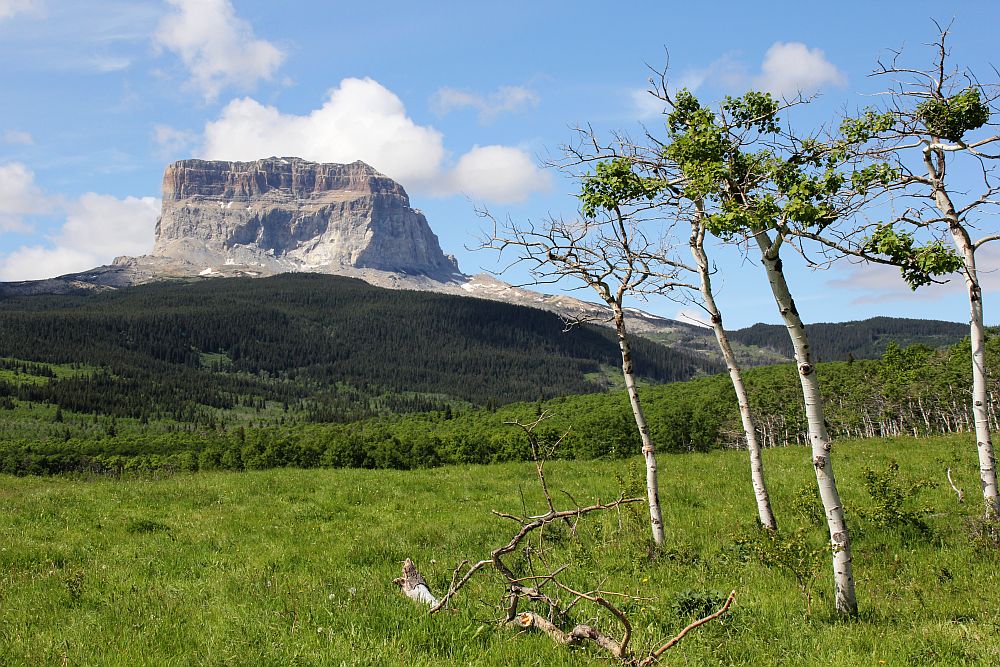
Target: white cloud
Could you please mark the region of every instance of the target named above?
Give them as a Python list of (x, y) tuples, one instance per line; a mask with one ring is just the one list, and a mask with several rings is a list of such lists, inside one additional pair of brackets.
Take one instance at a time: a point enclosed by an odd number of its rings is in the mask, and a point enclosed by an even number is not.
[[(741, 93), (748, 88), (766, 91), (779, 96), (791, 97), (799, 93), (811, 94), (828, 85), (843, 87), (847, 82), (847, 76), (826, 58), (825, 53), (817, 48), (811, 48), (800, 42), (775, 42), (767, 50), (761, 63), (759, 72), (751, 75), (746, 64), (733, 53), (726, 54), (703, 67), (684, 70), (679, 77), (668, 82), (671, 93), (685, 87), (693, 93), (706, 84), (727, 92)], [(636, 106), (637, 112), (650, 111), (649, 101), (639, 99), (637, 91), (632, 91), (633, 103), (642, 102), (646, 106)]]
[(534, 92), (522, 86), (504, 86), (486, 95), (481, 95), (468, 91), (445, 87), (439, 89), (433, 96), (431, 100), (432, 109), (439, 115), (444, 115), (458, 109), (469, 108), (477, 110), (480, 123), (491, 123), (499, 114), (519, 111), (523, 109), (537, 107), (541, 98)]
[(811, 49), (801, 42), (775, 42), (767, 51), (761, 66), (761, 73), (753, 78), (753, 86), (780, 96), (790, 97), (800, 93), (807, 94), (815, 92), (826, 85), (845, 86), (847, 81), (845, 74), (825, 58), (824, 52), (817, 48)]
[(28, 132), (15, 130), (7, 130), (3, 133), (2, 138), (3, 142), (12, 145), (32, 145), (34, 142), (32, 135)]
[(158, 198), (129, 196), (121, 199), (108, 195), (87, 193), (68, 207), (67, 218), (57, 238), (60, 243), (79, 249), (85, 249), (93, 254), (109, 260), (118, 255), (139, 255), (150, 251), (152, 247), (155, 223), (161, 207), (161, 202)]
[(158, 26), (154, 37), (157, 44), (177, 54), (190, 72), (192, 84), (209, 100), (214, 100), (224, 87), (233, 86), (243, 89), (250, 89), (261, 79), (270, 80), (285, 58), (284, 53), (272, 43), (256, 38), (249, 23), (237, 16), (230, 0), (166, 0), (178, 10), (164, 17)]
[(0, 259), (0, 280), (8, 281), (41, 279), (89, 269), (109, 262), (117, 255), (139, 255), (150, 251), (156, 218), (160, 209), (160, 200), (152, 197), (129, 197), (119, 199), (112, 196), (88, 193), (66, 206), (66, 221), (51, 240), (52, 246), (32, 245), (19, 248)]
[(35, 184), (34, 173), (23, 164), (16, 162), (0, 164), (0, 231), (25, 230), (27, 226), (23, 218), (27, 215), (43, 213), (51, 209), (51, 205), (42, 190)]
[(630, 92), (630, 96), (636, 117), (642, 120), (653, 118), (662, 114), (666, 106), (664, 102), (645, 89), (635, 89)]
[(175, 158), (179, 155), (186, 155), (197, 143), (199, 138), (196, 133), (171, 127), (163, 124), (154, 124), (153, 129), (153, 139), (159, 148), (159, 152), (168, 159)]
[(96, 55), (88, 58), (80, 64), (84, 69), (102, 74), (125, 70), (131, 66), (132, 62), (130, 57), (119, 55)]
[[(253, 160), (270, 156), (299, 157), (313, 161), (346, 163), (362, 160), (409, 188), (437, 195), (447, 195), (461, 190), (471, 196), (500, 202), (522, 200), (530, 194), (548, 187), (548, 176), (537, 168), (526, 153), (516, 148), (493, 146), (474, 149), (460, 159), (453, 173), (448, 171), (442, 134), (432, 127), (418, 125), (407, 115), (404, 104), (394, 93), (372, 79), (347, 78), (331, 91), (321, 107), (304, 115), (286, 114), (271, 106), (266, 106), (251, 98), (234, 99), (223, 109), (219, 118), (205, 125), (202, 158), (225, 160)], [(496, 161), (489, 165), (486, 157)]]
[(44, 8), (44, 4), (43, 0), (0, 0), (0, 20), (8, 19), (18, 14), (34, 14), (41, 13)]
[(547, 190), (550, 185), (549, 174), (537, 168), (529, 156), (520, 149), (497, 145), (480, 147), (478, 145), (461, 157), (451, 174), (453, 190), (464, 193), (474, 198), (483, 198), (495, 202), (508, 203), (524, 201), (531, 192)]
[(396, 95), (373, 80), (348, 78), (332, 91), (322, 107), (303, 116), (282, 113), (273, 106), (265, 106), (250, 98), (234, 99), (223, 110), (219, 119), (206, 124), (204, 154), (207, 159), (251, 160), (272, 156), (294, 156), (316, 161), (346, 163), (362, 160), (402, 182), (425, 180), (445, 157), (441, 133), (432, 128), (419, 126), (407, 116), (403, 103)]
[(23, 246), (0, 259), (0, 280), (7, 281), (36, 280), (49, 278), (95, 267), (90, 260), (90, 254), (65, 247)]
[[(828, 281), (829, 286), (838, 290), (853, 291), (859, 294), (851, 302), (855, 304), (866, 304), (911, 301), (936, 301), (946, 298), (955, 298), (966, 294), (965, 282), (960, 273), (947, 276), (947, 282), (925, 286), (912, 291), (902, 278), (898, 268), (879, 264), (855, 264), (842, 277)], [(976, 253), (978, 272), (981, 285), (984, 292), (1000, 292), (1000, 270), (994, 267), (1000, 267), (1000, 245), (995, 243), (982, 246)]]

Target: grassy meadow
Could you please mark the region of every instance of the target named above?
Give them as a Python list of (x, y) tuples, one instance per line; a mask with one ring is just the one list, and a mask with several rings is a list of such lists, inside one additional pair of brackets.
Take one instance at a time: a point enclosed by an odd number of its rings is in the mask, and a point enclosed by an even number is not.
[[(404, 471), (326, 469), (180, 474), (160, 479), (0, 477), (0, 665), (607, 665), (605, 655), (592, 648), (569, 651), (539, 634), (496, 625), (502, 585), (497, 577), (485, 572), (457, 596), (453, 609), (431, 616), (392, 585), (403, 559), (410, 556), (440, 595), (460, 559), (479, 559), (514, 535), (514, 524), (489, 512), (538, 513), (544, 507), (529, 463)], [(737, 601), (729, 615), (694, 632), (664, 656), (662, 664), (1000, 665), (1000, 549), (995, 541), (973, 535), (981, 504), (972, 435), (952, 438), (846, 441), (836, 444), (835, 464), (855, 541), (855, 566), (861, 615), (850, 622), (833, 616), (829, 558), (824, 556), (814, 584), (811, 616), (791, 570), (763, 564), (751, 548), (737, 543), (754, 539), (756, 528), (745, 453), (733, 451), (661, 456), (660, 467), (668, 543), (662, 551), (650, 550), (644, 507), (583, 518), (577, 536), (551, 529), (543, 546), (550, 565), (571, 564), (563, 580), (580, 591), (596, 587), (652, 599), (621, 602), (634, 624), (633, 646), (639, 653), (672, 636), (692, 619), (696, 608), (737, 589)], [(824, 530), (810, 519), (814, 481), (806, 448), (784, 448), (765, 451), (768, 478), (783, 535), (800, 533), (805, 547), (824, 544)], [(583, 503), (641, 489), (641, 459), (622, 461), (553, 461), (547, 465), (551, 485)], [(866, 470), (885, 476), (893, 459), (900, 465), (896, 480), (905, 497), (913, 482), (933, 482), (905, 501), (880, 505), (866, 488)], [(577, 606), (575, 620), (618, 632), (609, 614)], [(959, 505), (944, 477), (947, 466), (968, 497)], [(557, 506), (569, 507), (567, 495), (556, 493)]]

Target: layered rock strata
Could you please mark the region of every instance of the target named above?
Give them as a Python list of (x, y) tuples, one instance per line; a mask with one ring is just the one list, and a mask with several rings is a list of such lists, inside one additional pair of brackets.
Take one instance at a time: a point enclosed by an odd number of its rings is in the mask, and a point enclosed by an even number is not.
[(412, 208), (404, 188), (361, 161), (345, 165), (312, 163), (298, 158), (271, 158), (250, 162), (186, 160), (168, 165), (163, 180), (163, 208), (156, 229), (153, 257), (180, 260), (215, 271), (226, 266), (258, 266), (266, 273), (295, 270), (341, 273), (343, 269), (365, 269), (426, 276), (445, 281), (459, 273), (455, 259), (444, 254), (423, 213)]

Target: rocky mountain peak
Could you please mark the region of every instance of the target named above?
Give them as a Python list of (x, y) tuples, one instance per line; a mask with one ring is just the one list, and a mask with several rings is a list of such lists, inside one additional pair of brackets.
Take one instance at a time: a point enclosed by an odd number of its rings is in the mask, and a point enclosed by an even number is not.
[(459, 272), (454, 259), (444, 255), (423, 214), (412, 208), (404, 188), (362, 161), (346, 164), (313, 163), (299, 158), (270, 158), (249, 162), (185, 160), (168, 165), (163, 178), (163, 210), (157, 225), (153, 256), (207, 267), (239, 265), (258, 268), (265, 273), (294, 270), (307, 270), (338, 273), (352, 269), (367, 269), (430, 276), (441, 280)]
[(178, 200), (195, 196), (220, 198), (226, 201), (249, 201), (275, 190), (284, 191), (295, 197), (306, 198), (330, 191), (365, 193), (386, 193), (401, 197), (409, 204), (408, 198), (402, 186), (362, 161), (345, 164), (324, 164), (311, 162), (295, 157), (273, 157), (250, 162), (211, 161), (192, 159), (178, 161), (167, 166), (163, 180), (163, 199)]
[[(463, 276), (453, 256), (444, 254), (424, 215), (412, 207), (402, 186), (362, 161), (345, 164), (316, 163), (293, 157), (272, 157), (249, 162), (182, 160), (166, 166), (163, 181), (163, 202), (152, 254), (138, 257), (116, 256), (112, 264), (44, 280), (0, 283), (0, 296), (101, 291), (163, 280), (239, 276), (262, 276), (285, 272), (304, 271), (357, 277), (379, 287), (452, 293), (552, 310), (570, 320), (584, 319), (600, 321), (610, 316), (605, 307), (563, 295), (553, 296), (518, 288), (488, 275)], [(629, 313), (632, 331), (676, 332), (689, 326), (634, 310)]]

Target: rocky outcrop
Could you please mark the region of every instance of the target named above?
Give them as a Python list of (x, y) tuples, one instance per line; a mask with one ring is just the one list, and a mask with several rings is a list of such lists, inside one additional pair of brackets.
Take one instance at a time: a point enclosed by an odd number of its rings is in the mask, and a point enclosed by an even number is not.
[(350, 269), (365, 269), (427, 276), (446, 281), (460, 272), (454, 259), (444, 254), (423, 213), (410, 207), (409, 197), (400, 185), (361, 161), (345, 165), (312, 163), (298, 158), (270, 158), (251, 162), (185, 160), (168, 165), (163, 180), (163, 206), (152, 255), (221, 272), (225, 266), (256, 266), (264, 273), (299, 270), (340, 273)]

